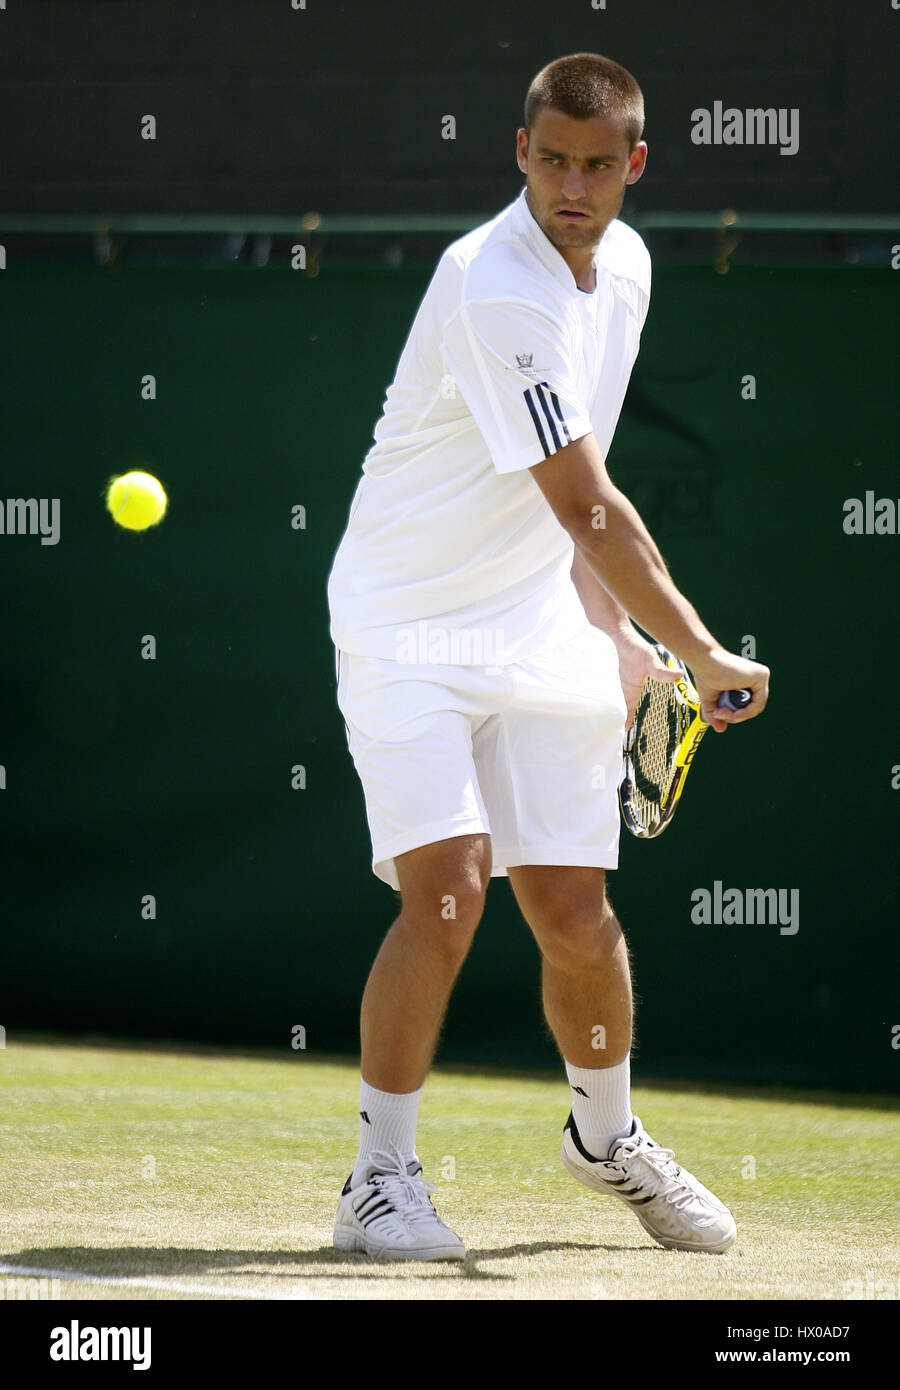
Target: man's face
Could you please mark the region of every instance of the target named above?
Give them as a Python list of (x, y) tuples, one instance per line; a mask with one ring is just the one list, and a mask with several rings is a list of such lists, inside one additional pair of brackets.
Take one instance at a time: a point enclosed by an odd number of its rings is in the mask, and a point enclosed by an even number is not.
[(637, 181), (646, 163), (647, 145), (642, 141), (631, 151), (624, 124), (597, 115), (580, 121), (550, 107), (542, 106), (529, 135), (523, 128), (517, 132), (517, 159), (520, 170), (526, 175), (527, 199), (531, 211), (545, 235), (556, 247), (583, 248), (596, 246), (610, 222), (617, 217), (623, 203), (626, 186)]

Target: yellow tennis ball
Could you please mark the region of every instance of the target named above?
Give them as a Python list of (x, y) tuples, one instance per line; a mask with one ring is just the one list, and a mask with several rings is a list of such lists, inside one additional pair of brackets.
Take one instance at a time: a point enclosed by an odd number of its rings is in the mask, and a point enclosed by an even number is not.
[(112, 479), (108, 487), (106, 498), (107, 508), (117, 524), (129, 530), (142, 531), (161, 521), (167, 509), (167, 495), (157, 478), (143, 471), (133, 471)]

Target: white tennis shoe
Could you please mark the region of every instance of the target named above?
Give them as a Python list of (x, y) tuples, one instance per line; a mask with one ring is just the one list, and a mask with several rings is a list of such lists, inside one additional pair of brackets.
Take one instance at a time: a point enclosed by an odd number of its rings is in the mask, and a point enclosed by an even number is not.
[(571, 1174), (592, 1189), (613, 1195), (630, 1205), (641, 1224), (656, 1241), (665, 1248), (723, 1254), (736, 1240), (736, 1225), (727, 1207), (696, 1178), (675, 1162), (673, 1150), (660, 1146), (643, 1129), (639, 1117), (634, 1117), (631, 1136), (613, 1141), (606, 1161), (590, 1155), (582, 1144), (571, 1113), (564, 1129), (562, 1163)]
[(343, 1188), (337, 1214), (333, 1242), (335, 1248), (344, 1251), (365, 1251), (372, 1259), (435, 1261), (465, 1259), (466, 1250), (460, 1238), (439, 1220), (431, 1199), (435, 1186), (423, 1179), (421, 1165), (416, 1162), (406, 1166), (398, 1150), (374, 1152), (363, 1180), (351, 1187), (352, 1174)]

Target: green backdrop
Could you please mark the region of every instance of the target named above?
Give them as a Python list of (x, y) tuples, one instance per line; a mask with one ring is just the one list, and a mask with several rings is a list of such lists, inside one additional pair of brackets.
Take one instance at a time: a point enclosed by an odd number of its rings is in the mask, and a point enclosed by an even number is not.
[[(101, 267), (33, 261), (2, 273), (3, 497), (60, 498), (61, 537), (53, 546), (32, 535), (1, 535), (2, 619), (0, 1023), (7, 1027), (289, 1045), (295, 1024), (305, 1027), (307, 1054), (357, 1050), (358, 1001), (373, 953), (397, 906), (392, 892), (372, 877), (362, 800), (336, 705), (324, 583), (384, 393), (431, 267), (327, 264), (315, 278), (285, 269)], [(723, 643), (738, 649), (748, 633), (773, 672), (770, 710), (749, 728), (705, 740), (676, 823), (658, 843), (627, 842), (610, 890), (631, 943), (639, 1004), (635, 1073), (888, 1089), (893, 1084), (896, 962), (897, 737), (897, 535), (845, 535), (844, 499), (898, 494), (895, 340), (897, 274), (889, 270), (734, 266), (723, 276), (704, 266), (658, 265), (641, 354), (608, 464), (653, 529), (677, 580)], [(454, 997), (440, 1057), (515, 1065), (554, 1062), (540, 1013), (537, 954), (504, 881), (493, 881), (484, 921)], [(783, 936), (776, 925), (697, 925), (691, 920), (693, 890), (723, 887), (799, 889), (799, 932)], [(165, 525), (143, 536), (119, 532), (102, 510), (107, 476), (139, 464), (160, 475), (171, 497)], [(158, 399), (141, 400), (141, 377), (156, 376)], [(140, 658), (145, 634), (156, 638), (156, 660)], [(756, 377), (756, 400), (741, 397), (745, 375)], [(145, 894), (156, 896), (156, 919), (141, 916)], [(291, 786), (295, 766), (305, 767), (305, 790)], [(306, 529), (291, 525), (294, 507), (305, 507)]]

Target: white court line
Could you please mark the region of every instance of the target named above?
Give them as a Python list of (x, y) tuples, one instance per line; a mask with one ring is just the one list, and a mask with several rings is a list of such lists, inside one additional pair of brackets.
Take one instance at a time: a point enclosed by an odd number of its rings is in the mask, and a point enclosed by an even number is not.
[(78, 1271), (54, 1269), (45, 1267), (29, 1267), (0, 1264), (0, 1275), (56, 1279), (62, 1282), (79, 1282), (118, 1287), (140, 1287), (175, 1293), (197, 1293), (215, 1297), (255, 1299), (270, 1301), (315, 1299), (322, 1296), (308, 1293), (276, 1294), (250, 1290), (240, 1292), (234, 1288), (199, 1284), (193, 1285), (150, 1276), (125, 1277), (121, 1276), (100, 1276)]

